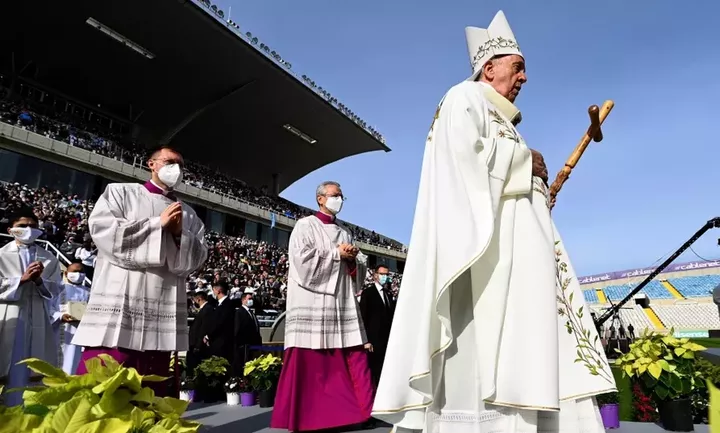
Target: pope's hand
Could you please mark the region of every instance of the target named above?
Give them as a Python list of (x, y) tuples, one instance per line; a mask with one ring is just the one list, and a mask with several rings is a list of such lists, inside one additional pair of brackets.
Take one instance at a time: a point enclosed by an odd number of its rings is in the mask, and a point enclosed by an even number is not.
[(540, 177), (547, 185), (548, 181), (548, 172), (542, 155), (540, 152), (531, 149), (533, 166), (532, 164), (532, 172), (533, 176)]

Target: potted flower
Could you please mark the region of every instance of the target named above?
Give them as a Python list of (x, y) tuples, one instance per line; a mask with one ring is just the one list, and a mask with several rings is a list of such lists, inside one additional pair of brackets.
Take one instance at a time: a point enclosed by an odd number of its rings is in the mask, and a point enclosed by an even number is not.
[[(244, 377), (237, 378), (232, 378), (231, 381), (236, 385), (230, 389), (239, 394), (239, 401), (242, 407), (247, 407), (256, 405), (257, 396), (250, 382), (251, 381)], [(230, 381), (226, 385), (226, 392), (230, 387)]]
[(272, 407), (274, 404), (276, 390), (282, 366), (282, 360), (270, 353), (247, 362), (244, 368), (244, 375), (250, 379), (252, 386), (258, 393), (260, 407)]
[(616, 364), (622, 368), (624, 374), (637, 381), (646, 392), (657, 404), (660, 420), (665, 429), (671, 431), (693, 431), (693, 422), (691, 396), (699, 389), (705, 387), (704, 380), (696, 367), (696, 352), (706, 350), (703, 346), (696, 344), (685, 338), (680, 339), (672, 336), (672, 329), (669, 336), (646, 331), (641, 337), (635, 340), (629, 347), (629, 352), (616, 359)]
[(611, 392), (609, 393), (601, 394), (596, 397), (603, 423), (606, 429), (616, 429), (620, 426), (618, 392)]
[(232, 377), (225, 383), (224, 387), (226, 394), (227, 401), (227, 405), (232, 406), (236, 406), (240, 404), (240, 378)]
[(179, 399), (185, 401), (190, 402), (194, 402), (195, 392), (195, 383), (194, 378), (189, 376), (185, 375), (185, 377), (181, 378), (180, 386)]

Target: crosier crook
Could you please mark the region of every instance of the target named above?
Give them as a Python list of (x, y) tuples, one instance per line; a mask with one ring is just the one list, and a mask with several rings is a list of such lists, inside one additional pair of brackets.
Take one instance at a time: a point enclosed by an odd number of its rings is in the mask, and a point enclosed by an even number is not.
[(591, 141), (600, 142), (603, 138), (601, 126), (613, 108), (615, 103), (611, 100), (606, 100), (600, 109), (596, 104), (589, 107), (588, 112), (590, 119), (590, 125), (582, 138), (566, 162), (564, 166), (558, 173), (555, 180), (550, 187), (550, 209), (554, 208), (556, 196), (559, 192), (587, 148)]

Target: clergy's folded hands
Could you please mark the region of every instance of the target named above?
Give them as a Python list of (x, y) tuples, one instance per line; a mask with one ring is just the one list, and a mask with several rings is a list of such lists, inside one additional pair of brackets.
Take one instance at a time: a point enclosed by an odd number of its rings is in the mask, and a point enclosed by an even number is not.
[(21, 278), (20, 283), (21, 284), (31, 281), (42, 283), (41, 275), (44, 270), (44, 265), (40, 262), (32, 262), (27, 268), (23, 274)]
[(338, 246), (338, 250), (342, 260), (354, 260), (359, 252), (359, 249), (349, 244), (343, 243)]
[(181, 236), (182, 232), (182, 206), (180, 202), (174, 202), (165, 209), (160, 215), (161, 221), (161, 226), (175, 236)]

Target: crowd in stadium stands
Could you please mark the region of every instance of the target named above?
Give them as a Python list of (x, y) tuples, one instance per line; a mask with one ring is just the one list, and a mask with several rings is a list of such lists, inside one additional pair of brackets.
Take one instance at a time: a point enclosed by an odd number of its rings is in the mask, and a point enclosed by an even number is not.
[[(205, 290), (210, 291), (212, 283), (221, 280), (229, 281), (232, 290), (231, 294), (240, 294), (247, 288), (254, 289), (256, 302), (260, 308), (284, 310), (288, 263), (287, 250), (272, 244), (243, 237), (235, 237), (216, 233), (208, 232), (205, 236), (209, 251), (208, 258), (203, 268), (189, 277), (187, 283), (187, 291)], [(24, 207), (33, 208), (40, 221), (40, 226), (45, 232), (43, 239), (52, 242), (69, 260), (83, 260), (88, 267), (92, 268), (92, 263), (83, 250), (93, 251), (88, 230), (88, 218), (95, 202), (88, 200), (80, 200), (75, 196), (64, 194), (44, 188), (34, 189), (18, 184), (0, 183), (0, 232), (6, 233), (8, 221), (7, 216), (15, 210)], [(396, 291), (401, 279), (401, 274), (394, 275), (393, 286)]]
[[(133, 142), (129, 142), (115, 132), (103, 130), (98, 126), (89, 124), (83, 119), (72, 116), (69, 112), (28, 100), (10, 101), (8, 90), (0, 87), (0, 121), (21, 127), (28, 130), (74, 146), (131, 164), (145, 162), (148, 156), (147, 150)], [(257, 191), (240, 180), (221, 175), (217, 171), (196, 163), (186, 162), (184, 182), (196, 187), (232, 197), (269, 211), (294, 219), (298, 219), (311, 214), (311, 210), (296, 205), (280, 197), (268, 195), (265, 187)], [(396, 242), (388, 240), (375, 233), (350, 224), (346, 224), (358, 241), (398, 251), (403, 251), (403, 246)]]

